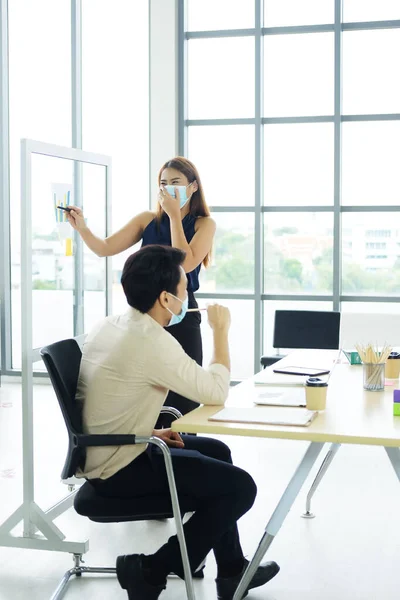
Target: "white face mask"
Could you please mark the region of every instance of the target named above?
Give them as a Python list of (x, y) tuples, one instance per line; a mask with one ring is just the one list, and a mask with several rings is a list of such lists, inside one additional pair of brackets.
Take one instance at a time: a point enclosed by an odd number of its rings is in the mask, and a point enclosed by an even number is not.
[(170, 312), (172, 316), (167, 326), (168, 327), (175, 325), (181, 322), (185, 316), (188, 308), (188, 296), (185, 297), (187, 298), (183, 301), (181, 300), (176, 296), (168, 292), (166, 292), (170, 295), (181, 302), (182, 306), (182, 308), (181, 312), (177, 315), (174, 313), (168, 308), (166, 309)]
[(179, 191), (180, 201), (180, 208), (183, 208), (188, 201), (189, 199), (187, 195), (187, 190), (192, 184), (187, 185), (189, 186), (181, 186), (165, 185), (164, 187), (167, 192), (173, 197), (175, 198), (176, 194), (175, 195), (175, 191), (176, 187)]

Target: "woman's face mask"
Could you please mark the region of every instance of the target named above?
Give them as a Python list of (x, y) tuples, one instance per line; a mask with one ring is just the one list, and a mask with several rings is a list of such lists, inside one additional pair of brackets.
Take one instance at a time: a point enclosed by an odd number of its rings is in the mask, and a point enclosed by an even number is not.
[(175, 325), (181, 322), (186, 315), (188, 307), (188, 295), (184, 301), (180, 300), (179, 298), (172, 294), (167, 292), (168, 294), (178, 300), (182, 303), (182, 307), (181, 311), (178, 315), (174, 314), (168, 307), (167, 309), (171, 314), (172, 316), (167, 326), (168, 327)]
[(165, 185), (163, 186), (168, 193), (173, 197), (175, 198), (176, 196), (175, 189), (177, 188), (179, 190), (180, 202), (180, 208), (183, 208), (188, 201), (189, 199), (187, 193), (187, 189), (192, 185), (190, 184), (187, 186), (183, 186)]

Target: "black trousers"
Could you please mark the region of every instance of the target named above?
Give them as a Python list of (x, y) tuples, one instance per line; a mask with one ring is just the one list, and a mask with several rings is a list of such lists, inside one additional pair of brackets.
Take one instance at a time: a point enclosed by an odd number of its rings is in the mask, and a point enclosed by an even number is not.
[[(257, 491), (255, 483), (248, 473), (233, 465), (229, 448), (222, 442), (208, 438), (193, 436), (182, 436), (185, 444), (185, 449), (171, 449), (174, 472), (178, 495), (194, 497), (198, 508), (188, 522), (184, 526), (185, 535), (190, 563), (193, 573), (212, 549), (219, 569), (227, 569), (231, 565), (240, 563), (243, 558), (236, 521), (250, 509), (254, 502)], [(150, 494), (170, 494), (162, 452), (156, 446), (149, 446), (147, 450), (126, 467), (106, 480), (92, 480), (99, 494), (109, 497), (132, 497)], [(167, 572), (174, 572), (183, 578), (183, 569), (177, 536), (173, 536), (156, 552), (157, 560), (164, 564)]]
[[(180, 323), (166, 329), (180, 344), (186, 353), (202, 367), (203, 356), (201, 332), (200, 326), (201, 322), (201, 316), (199, 312), (188, 313)], [(199, 403), (186, 398), (170, 390), (163, 405), (175, 407), (184, 415), (199, 406)], [(161, 415), (155, 426), (156, 428), (169, 427), (171, 421), (171, 417), (167, 415)], [(198, 306), (196, 301), (192, 292), (189, 292), (189, 308), (194, 308)]]

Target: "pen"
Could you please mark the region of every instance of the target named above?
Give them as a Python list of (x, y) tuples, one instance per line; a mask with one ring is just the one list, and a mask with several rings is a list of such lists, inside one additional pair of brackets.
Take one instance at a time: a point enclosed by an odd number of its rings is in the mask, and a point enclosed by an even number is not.
[(73, 209), (67, 207), (59, 206), (58, 206), (55, 208), (62, 210), (67, 211), (65, 212), (69, 212)]

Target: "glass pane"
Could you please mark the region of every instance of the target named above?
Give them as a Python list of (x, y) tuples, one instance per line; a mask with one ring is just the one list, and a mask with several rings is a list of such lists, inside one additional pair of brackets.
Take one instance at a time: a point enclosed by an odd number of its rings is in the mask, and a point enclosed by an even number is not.
[(385, 30), (343, 32), (343, 110), (344, 114), (400, 113), (400, 80), (397, 74), (400, 68), (400, 30), (392, 29)]
[(264, 43), (265, 86), (264, 93), (264, 117), (292, 116), (308, 116), (331, 115), (334, 110), (334, 40), (333, 33), (319, 33), (315, 34), (265, 36)]
[(343, 20), (347, 22), (368, 21), (391, 20), (400, 19), (400, 4), (398, 0), (344, 0), (343, 5)]
[[(209, 300), (199, 299), (199, 305), (204, 306), (208, 303), (216, 302), (229, 308), (232, 322), (229, 334), (229, 343), (231, 359), (231, 379), (244, 379), (250, 377), (254, 372), (254, 302), (250, 300)], [(203, 365), (208, 366), (212, 357), (213, 347), (213, 340), (212, 331), (207, 322), (207, 317), (203, 314), (201, 327), (203, 344)]]
[[(275, 310), (304, 310), (329, 311), (333, 309), (333, 305), (331, 301), (263, 301), (264, 319), (264, 342), (263, 355), (272, 355), (276, 354), (276, 351), (273, 347), (273, 338), (275, 314)], [(284, 352), (284, 349), (280, 349)]]
[(264, 293), (296, 293), (300, 294), (321, 293), (331, 293), (332, 289), (333, 265), (333, 213), (265, 213), (264, 218)]
[(343, 213), (342, 218), (342, 293), (354, 295), (373, 295), (384, 296), (399, 295), (400, 291), (400, 213)]
[(226, 29), (241, 29), (254, 27), (254, 2), (247, 0), (187, 0), (188, 31), (223, 30)]
[(201, 284), (200, 291), (204, 293), (230, 293), (234, 292), (239, 293), (254, 292), (254, 215), (250, 213), (213, 213), (212, 217), (216, 220), (217, 227), (211, 266), (207, 269), (201, 269)]
[(334, 19), (334, 4), (333, 0), (300, 0), (271, 0), (267, 0), (264, 5), (264, 23), (265, 27), (291, 26), (300, 25), (308, 25), (332, 23)]
[(334, 151), (333, 124), (325, 123), (321, 124), (276, 124), (264, 126), (264, 203), (270, 205), (293, 205), (300, 206), (333, 204)]
[[(70, 0), (39, 0), (33, 3), (29, 0), (15, 0), (9, 3), (10, 137), (11, 235), (12, 319), (13, 368), (19, 368), (21, 363), (20, 348), (20, 181), (20, 138), (30, 138), (67, 146), (71, 145), (71, 129)], [(41, 339), (46, 338), (47, 326), (45, 318), (47, 307), (47, 297), (54, 298), (49, 305), (53, 306), (55, 295), (66, 304), (73, 306), (69, 299), (72, 293), (69, 287), (67, 291), (40, 289), (34, 296), (34, 314), (42, 314), (41, 321), (36, 324), (34, 335), (34, 344), (39, 345)], [(57, 276), (48, 263), (55, 264), (55, 249), (51, 250), (51, 242), (47, 240), (48, 247), (37, 248), (38, 270), (36, 277), (56, 282)], [(54, 213), (51, 207), (51, 189), (37, 179), (38, 190), (42, 186), (44, 196), (36, 192), (35, 202), (40, 214), (47, 211), (46, 224), (53, 223)], [(55, 327), (53, 341), (62, 337), (60, 328), (66, 326), (70, 334), (71, 315), (67, 312), (59, 324), (55, 318), (51, 320)], [(58, 161), (58, 167), (53, 167), (53, 181), (71, 182), (73, 179), (64, 179), (66, 174)], [(49, 235), (42, 229), (34, 235)], [(40, 322), (44, 328), (40, 337)], [(58, 245), (57, 239), (52, 242)], [(35, 177), (41, 177), (38, 172)]]
[(190, 119), (225, 118), (249, 118), (254, 117), (254, 38), (224, 38), (222, 39), (198, 39), (188, 41), (188, 114)]
[[(106, 316), (106, 261), (93, 253), (87, 246), (83, 243), (84, 265), (84, 330), (87, 334), (95, 324)], [(105, 167), (89, 164), (83, 164), (82, 169), (83, 193), (83, 210), (91, 231), (100, 238), (104, 238), (106, 234), (106, 171)]]
[(398, 205), (400, 201), (400, 177), (399, 173), (400, 155), (400, 146), (398, 142), (400, 138), (400, 122), (355, 122), (343, 124), (342, 151), (342, 204), (347, 205)]
[[(32, 322), (33, 347), (39, 347), (74, 335), (73, 318), (74, 261), (73, 256), (67, 256), (67, 247), (62, 228), (65, 224), (67, 236), (72, 240), (74, 230), (66, 223), (57, 223), (53, 195), (53, 184), (62, 184), (73, 190), (73, 162), (40, 155), (32, 155)], [(18, 249), (14, 256), (19, 258), (13, 264), (13, 282), (19, 282), (13, 284), (12, 299), (13, 368), (21, 368), (20, 343), (21, 323), (20, 270), (20, 253)], [(58, 215), (58, 221), (65, 220)]]
[[(197, 126), (188, 128), (188, 156), (197, 166), (205, 190), (206, 200), (210, 206), (237, 206), (254, 205), (254, 183), (255, 161), (254, 155), (255, 151), (254, 128), (250, 126), (237, 126)], [(235, 170), (240, 164), (240, 171)]]

